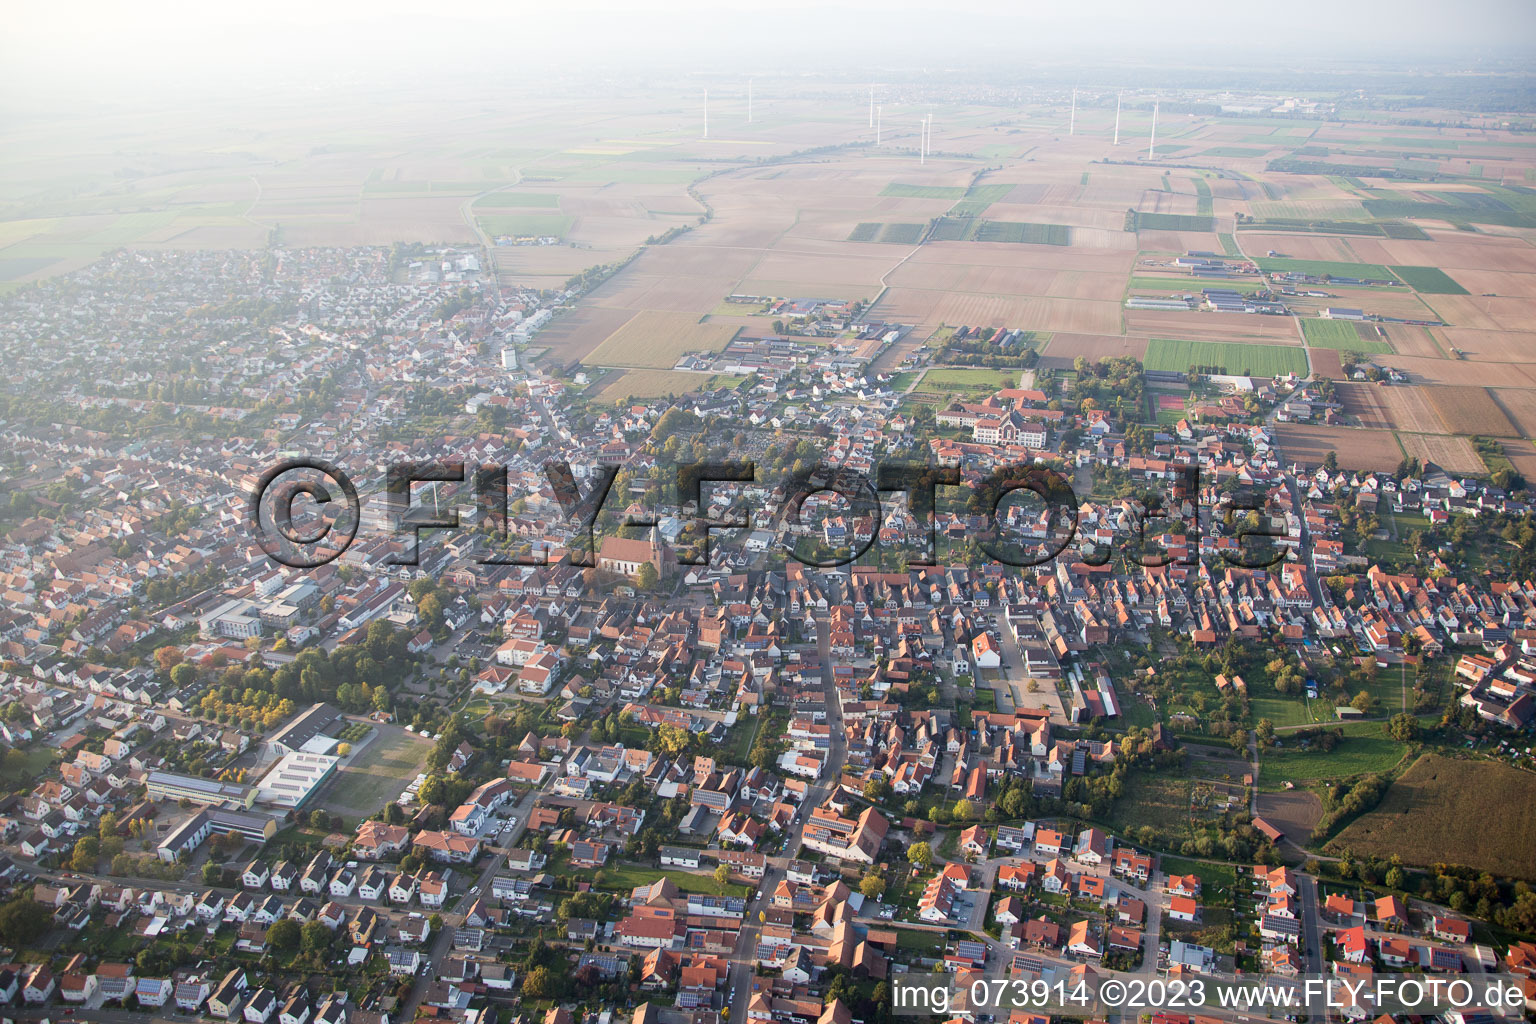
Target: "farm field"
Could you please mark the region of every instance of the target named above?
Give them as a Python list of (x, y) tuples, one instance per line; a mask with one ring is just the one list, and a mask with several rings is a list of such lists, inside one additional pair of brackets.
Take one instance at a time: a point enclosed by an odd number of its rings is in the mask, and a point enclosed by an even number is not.
[[(1432, 463), (1451, 473), (1464, 474), (1481, 474), (1486, 471), (1486, 467), (1467, 438), (1458, 436), (1404, 433), (1399, 433), (1398, 438), (1406, 455), (1411, 458), (1416, 457), (1423, 463)], [(1378, 467), (1390, 471), (1390, 466)]]
[(1040, 365), (1047, 368), (1070, 368), (1078, 355), (1093, 361), (1126, 356), (1140, 360), (1144, 358), (1148, 343), (1145, 337), (1058, 332), (1052, 335), (1042, 354)]
[(601, 389), (595, 394), (595, 400), (603, 403), (624, 402), (636, 398), (651, 398), (673, 394), (680, 395), (694, 391), (709, 390), (717, 386), (717, 381), (730, 380), (719, 375), (668, 370), (628, 369), (602, 382)]
[(1536, 437), (1536, 390), (1500, 387), (1492, 390), (1491, 394), (1514, 422), (1522, 437), (1529, 438)]
[(1296, 462), (1311, 469), (1321, 466), (1329, 450), (1336, 452), (1339, 466), (1349, 470), (1391, 472), (1404, 456), (1392, 432), (1385, 430), (1374, 430), (1289, 423), (1280, 423), (1274, 429), (1276, 444), (1283, 453), (1286, 462)]
[(1518, 435), (1518, 431), (1485, 387), (1442, 386), (1425, 389), (1426, 396), (1440, 417), (1446, 431), (1457, 434), (1503, 437)]
[(1536, 362), (1536, 332), (1467, 329), (1456, 327), (1440, 328), (1447, 345), (1456, 349), (1466, 360), (1484, 361)]
[(1379, 805), (1347, 826), (1327, 846), (1332, 853), (1349, 847), (1359, 854), (1387, 857), (1395, 852), (1410, 864), (1426, 866), (1439, 862), (1455, 863), (1498, 874), (1536, 880), (1536, 846), (1529, 841), (1536, 832), (1536, 776), (1496, 761), (1454, 759), (1428, 752), (1412, 763), (1390, 787)]
[(1218, 367), (1220, 373), (1269, 377), (1289, 373), (1305, 376), (1308, 372), (1306, 353), (1300, 349), (1277, 346), (1235, 343), (1223, 343), (1155, 338), (1148, 345), (1145, 363), (1146, 369), (1183, 371), (1190, 367)]
[(1373, 385), (1378, 395), (1386, 404), (1388, 420), (1393, 429), (1417, 433), (1436, 434), (1445, 432), (1445, 425), (1430, 399), (1431, 389), (1410, 385), (1393, 385), (1386, 387)]
[(1390, 430), (1393, 426), (1383, 388), (1371, 383), (1341, 382), (1335, 386), (1335, 395), (1344, 414), (1352, 419), (1359, 426), (1372, 429)]
[(1304, 843), (1322, 817), (1323, 807), (1321, 799), (1311, 791), (1299, 788), (1275, 792), (1263, 792), (1258, 795), (1257, 805), (1259, 815), (1296, 841)]
[(1460, 295), (1468, 294), (1467, 290), (1438, 267), (1426, 266), (1406, 266), (1398, 265), (1390, 268), (1395, 275), (1406, 284), (1422, 293)]
[(1367, 329), (1365, 325), (1358, 325), (1354, 322), (1317, 318), (1303, 318), (1300, 323), (1308, 346), (1366, 353), (1391, 352), (1391, 347), (1385, 342), (1362, 336), (1362, 330)]
[(1301, 347), (1292, 318), (1287, 317), (1199, 311), (1123, 310), (1127, 333), (1148, 335), (1154, 337), (1180, 336), (1194, 340), (1225, 341), (1248, 338), (1273, 344)]
[(700, 351), (720, 352), (737, 332), (737, 328), (721, 324), (699, 323), (696, 316), (684, 313), (644, 310), (635, 314), (583, 358), (582, 362), (592, 365), (669, 369), (686, 353)]
[(493, 236), (550, 236), (562, 238), (569, 232), (575, 221), (574, 217), (557, 213), (489, 214), (481, 213), (476, 216), (483, 229)]
[(1259, 257), (1254, 260), (1262, 270), (1269, 272), (1292, 272), (1319, 276), (1325, 274), (1338, 277), (1392, 281), (1397, 279), (1386, 266), (1378, 264), (1272, 257)]

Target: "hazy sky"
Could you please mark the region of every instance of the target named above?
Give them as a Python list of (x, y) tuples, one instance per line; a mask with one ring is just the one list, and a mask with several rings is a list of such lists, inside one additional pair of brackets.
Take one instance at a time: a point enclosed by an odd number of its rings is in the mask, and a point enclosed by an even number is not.
[(238, 82), (255, 89), (277, 72), (368, 74), (553, 66), (576, 70), (688, 65), (704, 70), (754, 63), (765, 69), (857, 71), (900, 65), (946, 67), (1016, 60), (1021, 65), (1106, 61), (1131, 56), (1150, 62), (1199, 55), (1237, 67), (1281, 57), (1400, 61), (1407, 71), (1415, 54), (1526, 56), (1536, 52), (1536, 4), (1529, 0), (1296, 0), (1278, 4), (1173, 5), (1142, 0), (944, 0), (842, 0), (829, 7), (814, 0), (649, 0), (553, 0), (432, 4), (414, 0), (275, 0), (258, 4), (180, 3), (157, 1), (84, 0), (69, 4), (24, 4), (10, 9), (0, 43), (0, 81), (12, 101), (65, 88), (131, 91), (138, 84)]

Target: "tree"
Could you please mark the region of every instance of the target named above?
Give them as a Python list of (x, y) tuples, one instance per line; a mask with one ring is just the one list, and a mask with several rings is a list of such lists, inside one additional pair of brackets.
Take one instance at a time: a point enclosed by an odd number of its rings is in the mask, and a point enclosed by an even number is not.
[(522, 994), (537, 1000), (558, 998), (562, 993), (563, 987), (560, 983), (560, 979), (549, 967), (540, 965), (527, 972), (523, 980)]
[(1338, 468), (1338, 459), (1336, 451), (1330, 450), (1325, 456), (1323, 462), (1323, 467), (1330, 473), (1336, 472)]
[(655, 567), (648, 562), (641, 565), (636, 575), (636, 584), (641, 590), (650, 591), (655, 589), (659, 583), (659, 575)]
[(882, 774), (878, 774), (871, 777), (865, 784), (863, 788), (863, 795), (866, 799), (876, 803), (884, 801), (889, 795), (891, 791), (889, 780)]
[(1362, 690), (1351, 700), (1351, 706), (1363, 713), (1369, 713), (1372, 709), (1374, 705), (1374, 699), (1368, 691)]
[(350, 743), (343, 742), (338, 744), (336, 751), (337, 756), (342, 757), (348, 756), (351, 752), (351, 747)]
[(97, 837), (85, 836), (76, 842), (71, 859), (71, 865), (76, 872), (93, 872), (100, 854), (100, 841)]
[(952, 809), (952, 817), (957, 820), (964, 821), (972, 820), (976, 815), (976, 811), (972, 802), (968, 800), (962, 799), (956, 801)]
[(301, 929), (302, 947), (306, 953), (319, 953), (329, 949), (334, 935), (325, 924), (317, 920), (304, 924)]
[(1393, 716), (1386, 724), (1386, 731), (1388, 736), (1403, 743), (1413, 742), (1418, 738), (1420, 729), (1418, 720), (1411, 714), (1402, 712)]
[(730, 871), (728, 865), (721, 863), (714, 869), (713, 876), (717, 884), (723, 893), (724, 888), (728, 882), (730, 877)]
[(1389, 868), (1385, 876), (1385, 884), (1390, 888), (1398, 890), (1402, 890), (1405, 879), (1405, 873), (1401, 867), (1394, 866)]
[(931, 864), (933, 857), (931, 846), (927, 841), (913, 843), (908, 849), (907, 858), (909, 862), (920, 869), (925, 869)]
[(196, 680), (197, 672), (191, 665), (183, 662), (173, 667), (170, 674), (173, 684), (179, 688), (184, 688)]
[(871, 874), (861, 879), (859, 886), (860, 892), (869, 900), (878, 901), (884, 893), (886, 886), (884, 878), (877, 874)]
[(223, 869), (217, 864), (210, 861), (204, 865), (202, 872), (202, 879), (205, 885), (218, 885), (222, 881), (223, 875)]
[(299, 947), (302, 937), (302, 929), (298, 922), (292, 919), (286, 918), (276, 922), (268, 928), (266, 937), (269, 945), (280, 951), (290, 951)]
[(15, 948), (29, 947), (46, 932), (51, 921), (51, 913), (44, 905), (35, 901), (29, 888), (23, 894), (0, 906), (0, 941)]

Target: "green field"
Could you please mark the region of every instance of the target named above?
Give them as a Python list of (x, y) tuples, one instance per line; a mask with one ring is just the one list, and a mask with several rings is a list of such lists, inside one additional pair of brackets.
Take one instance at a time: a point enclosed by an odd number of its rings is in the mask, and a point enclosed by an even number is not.
[(559, 198), (556, 194), (503, 191), (481, 197), (473, 204), (475, 208), (538, 207), (559, 208)]
[(1239, 147), (1233, 146), (1220, 146), (1205, 150), (1199, 155), (1204, 156), (1227, 157), (1257, 157), (1265, 155), (1270, 150), (1264, 149)]
[(947, 199), (958, 200), (965, 197), (967, 190), (962, 187), (927, 186), (896, 183), (890, 183), (881, 191), (880, 196), (927, 199)]
[(1308, 372), (1307, 356), (1301, 348), (1275, 345), (1207, 342), (1168, 339), (1151, 339), (1144, 361), (1145, 369), (1184, 372), (1191, 366), (1206, 367), (1220, 367), (1225, 374), (1268, 377), (1289, 373), (1305, 376)]
[(1288, 780), (1301, 784), (1336, 779), (1389, 770), (1398, 764), (1408, 749), (1405, 745), (1386, 736), (1381, 722), (1357, 722), (1329, 728), (1343, 728), (1344, 738), (1332, 751), (1324, 751), (1315, 742), (1307, 749), (1301, 749), (1299, 742), (1282, 734), (1282, 749), (1261, 752), (1261, 779), (1266, 790)]
[(1460, 295), (1468, 294), (1467, 290), (1439, 268), (1424, 266), (1394, 266), (1390, 269), (1405, 283), (1420, 293)]
[(947, 212), (947, 216), (972, 218), (980, 216), (990, 205), (1005, 198), (1012, 190), (1013, 186), (1009, 185), (994, 184), (992, 185), (974, 185), (965, 190), (962, 198)]
[(1165, 230), (1176, 231), (1209, 232), (1214, 230), (1214, 218), (1209, 216), (1178, 214), (1146, 213), (1138, 212), (1134, 215), (1134, 230)]
[(563, 238), (574, 222), (573, 216), (557, 214), (501, 214), (479, 215), (477, 219), (485, 231), (494, 236), (551, 236)]
[(929, 369), (919, 384), (918, 390), (930, 390), (990, 394), (1000, 389), (1016, 387), (1018, 383), (1018, 371), (984, 369)]
[(1395, 280), (1394, 276), (1386, 266), (1374, 264), (1313, 260), (1305, 260), (1277, 257), (1259, 257), (1254, 260), (1262, 270), (1273, 272), (1291, 272), (1319, 276), (1326, 274), (1331, 276), (1390, 281)]
[(1529, 840), (1536, 834), (1536, 776), (1497, 761), (1454, 759), (1430, 752), (1417, 759), (1393, 784), (1376, 808), (1351, 823), (1327, 846), (1330, 851), (1354, 850), (1357, 854), (1387, 856), (1397, 852), (1409, 864), (1428, 865), (1440, 862), (1460, 864), (1500, 875), (1536, 879), (1536, 845)]
[(924, 224), (896, 222), (894, 223), (860, 222), (848, 237), (848, 241), (872, 242), (913, 245), (919, 241), (925, 229)]
[(993, 221), (987, 220), (981, 222), (974, 233), (974, 240), (981, 241), (1044, 244), (1066, 246), (1071, 244), (1070, 228), (1064, 225)]
[(1308, 346), (1366, 353), (1391, 353), (1391, 346), (1379, 340), (1363, 338), (1353, 322), (1316, 318), (1305, 318), (1300, 321)]
[[(711, 874), (696, 874), (686, 871), (644, 867), (637, 864), (611, 862), (596, 872), (594, 883), (596, 887), (627, 894), (631, 890), (642, 885), (647, 885), (664, 877), (671, 879), (680, 891), (712, 895), (722, 895), (722, 889)], [(749, 887), (739, 884), (727, 884), (723, 890), (723, 895), (749, 896), (751, 892)]]
[(1156, 290), (1182, 293), (1199, 294), (1202, 288), (1215, 286), (1231, 288), (1240, 294), (1251, 295), (1257, 290), (1258, 285), (1244, 287), (1241, 282), (1235, 281), (1202, 279), (1191, 277), (1159, 277), (1133, 276), (1130, 280), (1131, 290)]

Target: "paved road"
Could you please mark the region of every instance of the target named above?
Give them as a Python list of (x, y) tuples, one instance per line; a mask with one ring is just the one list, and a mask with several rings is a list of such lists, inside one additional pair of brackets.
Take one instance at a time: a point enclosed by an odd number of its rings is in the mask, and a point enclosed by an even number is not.
[(836, 786), (846, 760), (846, 743), (840, 705), (833, 680), (827, 619), (821, 617), (817, 622), (817, 646), (822, 668), (827, 720), (830, 733), (828, 755), (823, 776), (809, 788), (794, 821), (787, 855), (770, 857), (756, 895), (749, 903), (747, 915), (739, 934), (737, 945), (731, 956), (725, 998), (730, 1024), (745, 1024), (757, 946), (761, 930), (757, 915), (769, 908), (773, 892), (784, 876), (790, 859), (799, 852), (806, 821), (812, 809), (820, 805)]
[[(442, 957), (451, 950), (452, 938), (457, 926), (463, 923), (463, 913), (443, 914), (444, 926), (431, 940), (425, 954), (427, 961), (409, 996), (401, 1006), (396, 1019), (404, 1021), (414, 1020), (416, 1012), (434, 977), (434, 967), (442, 963)], [(501, 851), (516, 846), (526, 829), (529, 815), (541, 790), (529, 790), (512, 809), (518, 820), (512, 832), (504, 837), (486, 837), (497, 845), (487, 864), (470, 888), (478, 887), (480, 897), (487, 894), (496, 875), (506, 869), (505, 855)], [(470, 897), (467, 889), (458, 906), (465, 908), (477, 897)]]

